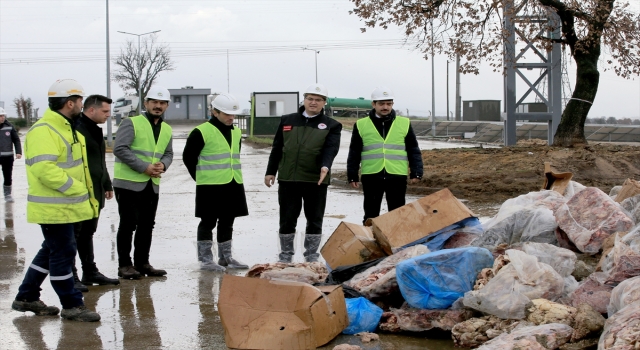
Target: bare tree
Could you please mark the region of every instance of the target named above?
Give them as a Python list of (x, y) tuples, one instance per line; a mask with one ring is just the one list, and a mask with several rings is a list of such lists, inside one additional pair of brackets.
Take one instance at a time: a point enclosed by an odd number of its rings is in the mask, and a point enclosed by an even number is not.
[(23, 118), (28, 119), (29, 117), (29, 110), (32, 108), (33, 104), (30, 98), (24, 98), (22, 94), (21, 95), (13, 100), (13, 105), (16, 109), (19, 118)]
[[(553, 39), (537, 34), (549, 30), (547, 23), (536, 21), (537, 17), (545, 17), (552, 11), (560, 17), (562, 37), (558, 41), (567, 46), (576, 65), (576, 81), (572, 97), (563, 112), (562, 119), (554, 138), (554, 145), (568, 146), (587, 142), (584, 133), (584, 125), (598, 89), (600, 73), (598, 65), (603, 48), (607, 54), (602, 65), (603, 69), (609, 69), (625, 79), (640, 74), (640, 16), (629, 9), (629, 0), (512, 0), (520, 17), (533, 19), (520, 23), (520, 33), (534, 39), (538, 50), (549, 50)], [(462, 60), (461, 72), (478, 74), (479, 63), (488, 62), (497, 71), (502, 71), (504, 64), (502, 60), (503, 44), (507, 34), (503, 20), (506, 0), (351, 0), (356, 6), (351, 12), (361, 18), (367, 27), (379, 26), (387, 29), (391, 24), (402, 27), (407, 40), (413, 42), (416, 48), (424, 52), (427, 59), (432, 49), (430, 23), (433, 19), (436, 38), (433, 51), (446, 54), (452, 59), (459, 54)]]
[(138, 51), (138, 46), (137, 42), (129, 40), (121, 50), (120, 55), (115, 58), (114, 62), (119, 68), (114, 74), (112, 78), (127, 93), (138, 95), (138, 83), (140, 82), (140, 89), (144, 98), (160, 73), (164, 71), (171, 71), (175, 69), (174, 63), (171, 59), (169, 46), (156, 43), (156, 35), (141, 39), (140, 54)]

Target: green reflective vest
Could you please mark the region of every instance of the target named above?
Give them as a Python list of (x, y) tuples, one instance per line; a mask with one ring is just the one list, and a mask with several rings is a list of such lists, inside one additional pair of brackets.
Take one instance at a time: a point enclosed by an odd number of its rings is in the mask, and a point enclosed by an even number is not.
[(237, 183), (242, 184), (243, 182), (239, 152), (240, 148), (241, 130), (236, 127), (231, 132), (232, 138), (230, 147), (225, 138), (219, 130), (209, 122), (205, 122), (197, 127), (201, 132), (204, 142), (204, 146), (199, 156), (196, 168), (196, 185), (217, 185), (230, 183), (234, 178)]
[(86, 145), (84, 136), (78, 132), (74, 135), (69, 121), (56, 112), (47, 109), (43, 117), (31, 127), (26, 136), (24, 154), (29, 188), (27, 200), (27, 221), (31, 223), (46, 224), (58, 224), (73, 223), (91, 219), (98, 216), (99, 204), (94, 197), (93, 187), (87, 163)]
[[(147, 163), (152, 164), (158, 162), (163, 155), (167, 146), (171, 139), (172, 135), (172, 128), (166, 123), (162, 123), (159, 137), (156, 143), (152, 127), (147, 117), (142, 115), (129, 118), (133, 123), (135, 134), (134, 140), (130, 147), (133, 153), (141, 160)], [(130, 168), (127, 164), (123, 163), (116, 157), (114, 168), (114, 178), (134, 182), (147, 182), (150, 178), (156, 186), (160, 184), (160, 178), (152, 178), (144, 172), (140, 173)]]
[(408, 160), (405, 143), (405, 138), (408, 132), (410, 125), (410, 120), (405, 117), (401, 117), (397, 116), (394, 120), (388, 134), (384, 140), (369, 117), (358, 120), (357, 125), (358, 130), (363, 142), (363, 149), (361, 155), (361, 174), (376, 174), (384, 169), (388, 174), (404, 175), (408, 175)]

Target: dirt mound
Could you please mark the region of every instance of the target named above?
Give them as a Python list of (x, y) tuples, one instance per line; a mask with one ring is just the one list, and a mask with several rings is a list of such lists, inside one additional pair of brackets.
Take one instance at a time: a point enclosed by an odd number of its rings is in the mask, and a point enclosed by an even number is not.
[[(544, 181), (544, 162), (551, 162), (553, 168), (560, 172), (570, 172), (574, 174), (573, 180), (587, 186), (597, 187), (608, 193), (613, 186), (621, 185), (626, 178), (640, 178), (640, 147), (608, 144), (598, 144), (569, 148), (551, 147), (536, 141), (521, 141), (517, 146), (498, 148), (461, 148), (428, 150), (422, 151), (424, 166), (424, 176), (421, 182), (409, 187), (409, 192), (421, 195), (429, 194), (446, 187), (450, 189), (458, 198), (468, 200), (471, 205), (501, 203), (506, 199), (540, 189)], [(342, 173), (333, 176), (346, 181), (346, 174)]]

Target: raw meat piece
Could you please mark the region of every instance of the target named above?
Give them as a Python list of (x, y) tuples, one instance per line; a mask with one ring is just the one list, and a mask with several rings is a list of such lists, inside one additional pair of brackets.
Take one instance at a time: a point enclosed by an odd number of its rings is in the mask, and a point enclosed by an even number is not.
[(640, 195), (635, 195), (635, 196), (627, 198), (620, 203), (623, 209), (627, 211), (628, 215), (634, 220), (634, 223), (640, 223)]
[(492, 268), (486, 268), (481, 270), (476, 279), (473, 290), (479, 290), (483, 288), (498, 272), (501, 269), (505, 266), (511, 262), (506, 255), (500, 255), (494, 259), (494, 263)]
[(555, 303), (545, 299), (536, 299), (532, 301), (532, 305), (527, 310), (527, 315), (526, 320), (537, 325), (553, 323), (562, 323), (568, 325), (572, 325), (577, 309), (573, 307)]
[(640, 275), (640, 225), (625, 235), (617, 234), (613, 248), (606, 257), (602, 265), (602, 269), (608, 276), (606, 283), (610, 285), (614, 286), (627, 279)]
[(328, 271), (325, 265), (319, 262), (307, 263), (281, 263), (258, 264), (252, 266), (250, 270), (246, 273), (245, 277), (254, 277), (268, 279), (281, 279), (308, 283), (312, 284), (325, 281), (328, 275)]
[(383, 260), (377, 265), (357, 274), (350, 280), (344, 284), (355, 289), (368, 299), (372, 299), (386, 296), (400, 291), (396, 279), (396, 265), (400, 262), (429, 252), (428, 248), (422, 245), (417, 245), (412, 247), (407, 248), (388, 257)]
[(365, 332), (361, 332), (354, 335), (359, 337), (363, 343), (368, 343), (374, 341), (379, 341), (379, 335), (374, 333)]
[(518, 326), (528, 326), (533, 324), (527, 321), (509, 319), (505, 320), (494, 316), (486, 316), (479, 318), (472, 318), (466, 321), (456, 324), (452, 329), (452, 337), (456, 346), (465, 347), (476, 347), (504, 333), (509, 333)]
[(571, 342), (575, 342), (592, 335), (598, 335), (602, 332), (605, 322), (605, 318), (588, 304), (582, 304), (577, 307), (577, 311), (574, 317), (573, 323), (571, 325), (575, 332), (572, 335)]
[(636, 301), (617, 312), (606, 321), (605, 326), (598, 345), (598, 349), (604, 350), (613, 349), (625, 350), (627, 349), (632, 350), (637, 349), (640, 345), (640, 301)]
[(640, 300), (640, 276), (638, 276), (633, 278), (625, 280), (613, 289), (611, 293), (611, 297), (610, 302), (607, 308), (609, 318), (610, 317), (623, 308), (630, 304)]
[(607, 195), (599, 189), (594, 187), (589, 187), (574, 196), (564, 205), (559, 208), (555, 214), (559, 228), (563, 230), (580, 251), (591, 254), (595, 254), (602, 248), (603, 242), (608, 236), (620, 231), (628, 231), (633, 225), (633, 221), (618, 204)]
[(362, 350), (363, 348), (357, 345), (343, 344), (341, 344), (336, 346), (331, 350)]
[(538, 326), (522, 327), (514, 330), (509, 334), (503, 334), (491, 340), (477, 349), (480, 350), (509, 350), (522, 349), (533, 350), (556, 349), (568, 342), (571, 337), (573, 330), (570, 326), (558, 323), (552, 323)]
[(379, 326), (381, 330), (389, 332), (400, 332), (404, 331), (417, 332), (421, 332), (437, 328), (443, 330), (449, 331), (457, 324), (467, 320), (472, 317), (473, 313), (471, 310), (433, 310), (409, 308), (393, 309), (393, 307), (390, 311), (383, 313)]
[(538, 262), (537, 258), (521, 251), (510, 249), (506, 253), (511, 262), (499, 271), (497, 275), (486, 284), (482, 289), (465, 293), (463, 302), (465, 306), (485, 313), (507, 319), (523, 319), (525, 315), (525, 310), (533, 299), (541, 298), (554, 301), (562, 296), (564, 285), (564, 280), (550, 265)]
[(602, 314), (607, 313), (607, 307), (610, 301), (612, 288), (611, 286), (604, 284), (605, 274), (596, 272), (590, 275), (588, 278), (581, 282), (580, 286), (569, 296), (568, 304), (577, 308), (581, 304), (587, 304), (593, 307), (598, 312)]
[(443, 248), (446, 249), (450, 249), (469, 246), (473, 240), (474, 240), (480, 236), (474, 233), (462, 232), (457, 232), (451, 237), (447, 240)]

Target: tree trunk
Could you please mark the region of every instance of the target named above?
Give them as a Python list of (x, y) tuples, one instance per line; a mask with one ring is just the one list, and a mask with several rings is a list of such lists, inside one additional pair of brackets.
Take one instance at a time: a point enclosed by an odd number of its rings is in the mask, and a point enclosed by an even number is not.
[(560, 124), (554, 136), (553, 145), (556, 146), (568, 147), (578, 144), (586, 144), (587, 142), (584, 132), (584, 125), (590, 109), (597, 93), (599, 82), (599, 73), (597, 65), (600, 54), (599, 47), (588, 53), (578, 53), (574, 55), (577, 66), (576, 73), (576, 82), (572, 97), (563, 112)]

